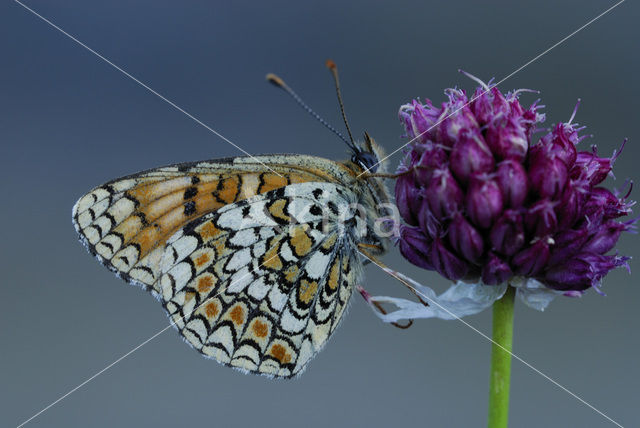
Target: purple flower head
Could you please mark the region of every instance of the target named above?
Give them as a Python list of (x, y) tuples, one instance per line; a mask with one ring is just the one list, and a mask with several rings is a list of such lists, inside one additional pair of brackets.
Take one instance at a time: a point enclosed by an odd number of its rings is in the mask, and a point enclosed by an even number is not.
[(595, 148), (579, 150), (581, 128), (573, 122), (578, 105), (568, 122), (556, 124), (536, 141), (531, 137), (545, 118), (537, 101), (528, 107), (521, 105), (519, 97), (523, 90), (503, 94), (494, 86), (490, 86), (474, 78), (480, 85), (470, 98), (461, 89), (449, 89), (445, 93), (449, 99), (438, 108), (430, 101), (415, 101), (400, 107), (400, 117), (410, 140), (396, 185), (396, 201), (405, 224), (401, 226), (398, 241), (402, 254), (411, 262), (426, 269), (434, 270), (449, 279), (479, 280), (488, 285), (502, 284), (516, 276), (535, 279), (549, 288), (561, 291), (568, 296), (578, 296), (590, 287), (598, 288), (601, 280), (612, 269), (627, 265), (627, 257), (610, 255), (622, 233), (634, 228), (635, 220), (621, 221), (620, 217), (630, 214), (633, 203), (627, 200), (630, 190), (622, 197), (600, 185), (612, 172), (613, 164), (621, 150), (609, 157), (600, 157)]

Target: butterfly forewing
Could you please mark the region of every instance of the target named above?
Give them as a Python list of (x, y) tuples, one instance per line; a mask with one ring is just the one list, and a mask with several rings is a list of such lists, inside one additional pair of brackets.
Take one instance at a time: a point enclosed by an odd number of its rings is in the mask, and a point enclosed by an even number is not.
[(158, 268), (166, 240), (188, 222), (231, 203), (293, 183), (328, 179), (303, 163), (296, 165), (283, 155), (271, 160), (282, 161), (274, 164), (271, 171), (265, 171), (263, 164), (247, 162), (245, 158), (177, 165), (151, 170), (109, 182), (91, 191), (77, 202), (73, 211), (74, 224), (84, 243), (106, 266), (125, 279), (146, 288), (155, 286), (158, 278)]

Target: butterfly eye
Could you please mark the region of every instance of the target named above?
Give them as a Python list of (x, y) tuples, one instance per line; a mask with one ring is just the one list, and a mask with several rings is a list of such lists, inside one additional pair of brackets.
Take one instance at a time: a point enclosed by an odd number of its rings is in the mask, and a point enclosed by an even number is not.
[(352, 161), (360, 165), (368, 171), (373, 173), (377, 171), (379, 162), (377, 157), (373, 153), (361, 151), (359, 151), (352, 156)]

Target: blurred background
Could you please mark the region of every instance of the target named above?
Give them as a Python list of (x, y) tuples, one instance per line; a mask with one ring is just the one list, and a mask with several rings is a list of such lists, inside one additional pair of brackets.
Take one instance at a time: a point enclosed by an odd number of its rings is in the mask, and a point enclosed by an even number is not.
[[(268, 71), (281, 75), (314, 109), (342, 130), (332, 79), (323, 62), (330, 57), (339, 65), (346, 107), (355, 133), (367, 131), (390, 152), (403, 144), (397, 108), (417, 96), (443, 102), (443, 89), (456, 85), (471, 90), (476, 84), (456, 71), (461, 68), (485, 80), (501, 79), (614, 4), (610, 1), (473, 2), (339, 1), (306, 2), (30, 1), (25, 4), (251, 153), (295, 152), (339, 159), (346, 157), (346, 147), (263, 78)], [(170, 163), (240, 155), (240, 152), (14, 2), (0, 4), (0, 139), (2, 147), (0, 188), (4, 199), (1, 215), (0, 425), (14, 427), (166, 326), (165, 312), (151, 296), (122, 282), (95, 261), (77, 241), (71, 222), (71, 207), (80, 195), (111, 178)], [(32, 421), (33, 427), (194, 426), (277, 426), (282, 427), (377, 426), (473, 427), (486, 425), (490, 343), (458, 321), (421, 320), (405, 332), (381, 323), (356, 295), (343, 325), (302, 377), (289, 382), (242, 374), (202, 358), (170, 329)], [(605, 279), (606, 298), (591, 291), (581, 299), (557, 298), (543, 314), (516, 303), (514, 353), (626, 427), (639, 425), (639, 284), (624, 270), (616, 270)], [(601, 152), (609, 155), (627, 136), (630, 140), (615, 166), (616, 180), (607, 183), (621, 188), (626, 178), (640, 179), (638, 115), (640, 84), (638, 5), (629, 0), (503, 83), (501, 89), (527, 88), (540, 89), (548, 124), (568, 120), (578, 97), (583, 100), (576, 118), (595, 137), (582, 144), (597, 143)], [(603, 417), (522, 364), (514, 360), (510, 419), (513, 427), (615, 426)], [(368, 267), (365, 285), (372, 293), (408, 297), (404, 289), (374, 267)], [(441, 291), (448, 285), (444, 279), (412, 267), (393, 250), (385, 259), (388, 264)], [(638, 256), (640, 246), (636, 235), (623, 236), (618, 247), (623, 254)], [(481, 331), (490, 333), (490, 311), (466, 319)], [(523, 94), (521, 103), (530, 105), (539, 95)], [(394, 170), (401, 158), (392, 156), (389, 167)]]

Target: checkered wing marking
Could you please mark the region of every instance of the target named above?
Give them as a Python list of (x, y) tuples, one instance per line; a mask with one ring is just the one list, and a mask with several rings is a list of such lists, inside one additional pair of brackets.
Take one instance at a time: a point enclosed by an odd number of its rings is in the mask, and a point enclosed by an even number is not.
[[(349, 202), (349, 189), (329, 183), (304, 183), (292, 185), (226, 206), (194, 221), (170, 238), (163, 259), (160, 281), (161, 299), (173, 322), (185, 339), (200, 352), (224, 364), (246, 371), (277, 377), (292, 377), (302, 372), (312, 357), (321, 349), (340, 322), (355, 283), (362, 271), (361, 262), (356, 258), (355, 243), (349, 228), (338, 222), (338, 214)], [(292, 215), (298, 221), (290, 224)], [(323, 214), (327, 217), (323, 229)], [(321, 207), (331, 208), (323, 213)]]
[(73, 209), (73, 223), (83, 243), (99, 261), (128, 282), (139, 285), (158, 295), (159, 268), (166, 240), (187, 223), (201, 216), (242, 199), (288, 185), (318, 179), (314, 175), (302, 170), (273, 166), (281, 171), (281, 176), (265, 171), (263, 165), (233, 164), (229, 161), (218, 161), (176, 165), (150, 170), (112, 181), (96, 188), (78, 200)]

